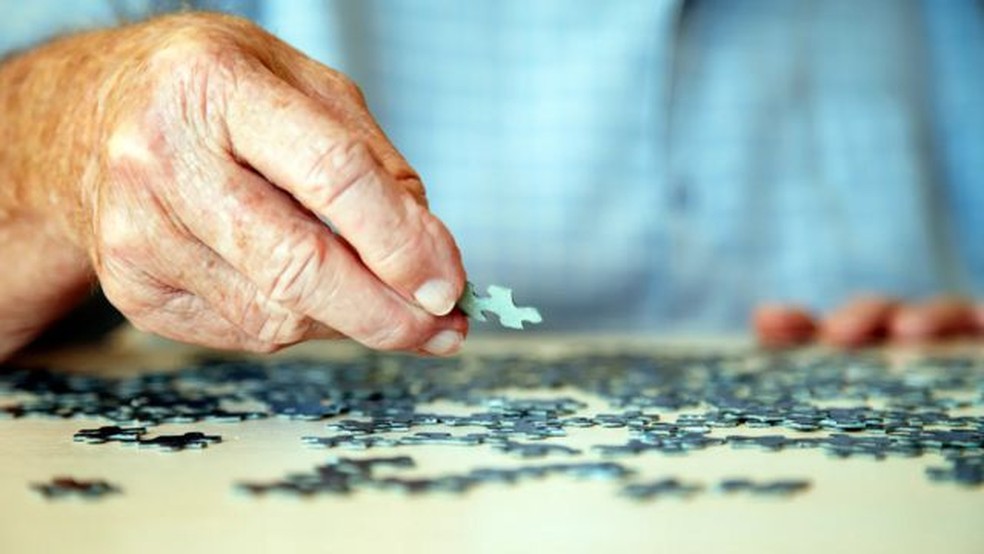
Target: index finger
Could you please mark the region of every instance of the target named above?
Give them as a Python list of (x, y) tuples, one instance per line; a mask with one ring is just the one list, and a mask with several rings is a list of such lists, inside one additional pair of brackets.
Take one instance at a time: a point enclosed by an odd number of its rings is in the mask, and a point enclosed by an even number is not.
[(227, 107), (226, 118), (232, 152), (317, 215), (327, 218), (354, 248), (362, 261), (379, 279), (406, 298), (413, 299), (431, 314), (444, 315), (451, 311), (464, 286), (464, 271), (457, 246), (445, 226), (383, 168), (367, 144), (338, 121), (330, 111), (264, 69), (258, 67), (254, 74), (241, 81)]

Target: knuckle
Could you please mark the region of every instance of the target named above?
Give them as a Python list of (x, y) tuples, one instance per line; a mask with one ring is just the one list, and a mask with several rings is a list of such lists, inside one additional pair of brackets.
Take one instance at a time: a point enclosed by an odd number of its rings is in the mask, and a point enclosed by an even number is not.
[(398, 181), (407, 193), (420, 205), (426, 208), (429, 204), (425, 187), (417, 174), (411, 169), (406, 169), (404, 174), (398, 176)]
[(308, 295), (325, 265), (328, 247), (324, 240), (314, 233), (301, 232), (293, 234), (295, 238), (283, 242), (274, 254), (273, 274), (263, 292), (270, 301), (289, 306), (296, 306)]
[(233, 31), (232, 26), (196, 18), (178, 18), (162, 34), (153, 52), (149, 53), (142, 70), (145, 88), (144, 97), (148, 99), (143, 119), (150, 121), (178, 121), (189, 124), (195, 129), (221, 129), (220, 115), (232, 92), (237, 88), (239, 76), (256, 63), (239, 43), (243, 41)]
[(169, 64), (174, 63), (181, 65), (191, 60), (216, 58), (221, 60), (223, 55), (238, 48), (239, 36), (245, 34), (252, 25), (245, 19), (233, 17), (205, 17), (188, 14), (184, 16), (172, 17), (161, 23), (158, 31), (160, 35), (153, 52), (149, 54), (149, 65), (152, 69), (155, 63)]
[[(316, 155), (307, 175), (306, 181), (313, 190), (319, 192), (315, 196), (322, 198), (323, 208), (327, 211), (348, 191), (371, 182), (375, 177), (377, 164), (369, 148), (363, 141), (356, 139), (343, 139), (332, 143)], [(327, 195), (321, 192), (327, 190)]]
[(376, 251), (372, 265), (381, 273), (388, 275), (400, 276), (412, 274), (423, 269), (420, 264), (428, 250), (429, 239), (426, 234), (418, 230), (409, 230), (405, 232), (393, 233), (384, 245)]
[(457, 254), (457, 247), (447, 227), (436, 217), (429, 212), (424, 211), (421, 218), (423, 230), (421, 234), (427, 237), (431, 240), (437, 241), (445, 244), (452, 249), (453, 253)]
[(353, 80), (346, 75), (341, 73), (336, 73), (336, 81), (341, 89), (342, 93), (354, 99), (361, 105), (366, 105), (366, 98), (364, 93), (360, 86)]
[(307, 329), (306, 318), (285, 311), (277, 313), (268, 313), (262, 320), (254, 335), (258, 341), (277, 345), (284, 345), (293, 344), (303, 340)]
[(315, 70), (319, 80), (329, 88), (334, 94), (353, 99), (361, 105), (365, 105), (365, 95), (358, 83), (345, 73), (331, 68), (327, 68), (319, 64)]
[(412, 212), (398, 227), (399, 231), (385, 235), (376, 247), (368, 251), (365, 258), (367, 263), (374, 271), (388, 282), (395, 285), (412, 285), (421, 277), (435, 273), (439, 274), (446, 273), (448, 269), (457, 267), (460, 262), (460, 255), (454, 242), (444, 225), (435, 217), (421, 209), (419, 213)]
[(109, 178), (116, 180), (130, 181), (139, 179), (142, 174), (155, 169), (160, 163), (160, 158), (162, 151), (162, 146), (165, 140), (161, 128), (156, 125), (141, 125), (134, 121), (127, 121), (116, 125), (109, 131), (105, 146), (105, 154), (106, 172)]

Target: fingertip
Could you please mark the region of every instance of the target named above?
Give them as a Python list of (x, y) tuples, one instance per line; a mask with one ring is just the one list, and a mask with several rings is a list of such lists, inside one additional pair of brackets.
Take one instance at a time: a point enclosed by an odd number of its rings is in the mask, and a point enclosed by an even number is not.
[(820, 333), (822, 342), (838, 348), (854, 348), (873, 344), (885, 338), (888, 333), (889, 322), (898, 307), (898, 302), (888, 297), (873, 295), (859, 295), (830, 314), (822, 323)]
[(752, 317), (753, 327), (758, 331), (769, 333), (784, 330), (788, 327), (791, 319), (796, 320), (796, 313), (791, 317), (792, 310), (788, 306), (772, 303), (759, 305), (754, 311)]
[(420, 306), (433, 315), (438, 316), (444, 316), (450, 313), (454, 307), (459, 296), (457, 289), (451, 282), (444, 279), (439, 278), (428, 280), (418, 288), (414, 294), (414, 298)]
[(905, 342), (912, 342), (921, 341), (930, 338), (935, 334), (933, 322), (917, 307), (913, 306), (903, 306), (897, 310), (891, 319), (889, 325), (889, 332), (893, 339), (899, 340)]
[(753, 314), (752, 321), (754, 330), (760, 344), (767, 347), (785, 347), (801, 345), (810, 342), (814, 337), (816, 330), (816, 324), (814, 319), (807, 310), (797, 306), (774, 304), (766, 304), (757, 308)]
[(464, 335), (459, 331), (452, 329), (444, 329), (434, 334), (421, 348), (425, 353), (437, 356), (448, 356), (458, 352), (464, 339)]
[(918, 342), (955, 337), (974, 333), (977, 322), (973, 306), (965, 300), (959, 298), (942, 296), (920, 304), (901, 307), (891, 320), (890, 331), (893, 338), (905, 342)]
[(467, 317), (457, 312), (453, 312), (439, 319), (440, 326), (438, 331), (422, 345), (415, 349), (415, 352), (422, 355), (444, 357), (451, 356), (459, 353), (468, 335), (470, 328)]
[(466, 339), (470, 331), (470, 324), (466, 315), (456, 311), (454, 311), (443, 318), (449, 328), (452, 328), (460, 332)]
[(884, 324), (878, 324), (846, 317), (825, 321), (822, 326), (821, 337), (824, 343), (833, 346), (843, 348), (853, 348), (873, 343), (885, 337)]
[(417, 304), (430, 314), (440, 317), (446, 316), (453, 311), (465, 288), (465, 273), (459, 249), (452, 235), (445, 225), (432, 213), (424, 211), (422, 216), (424, 219), (423, 232), (429, 239), (421, 242), (429, 246), (421, 251), (419, 260), (409, 260), (413, 267), (407, 279), (411, 284), (417, 283), (416, 288), (410, 291)]

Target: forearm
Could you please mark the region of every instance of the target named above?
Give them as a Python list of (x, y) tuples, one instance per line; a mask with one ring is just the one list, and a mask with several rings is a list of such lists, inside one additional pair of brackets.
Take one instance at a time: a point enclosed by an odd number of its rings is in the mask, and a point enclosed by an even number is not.
[(111, 78), (113, 70), (104, 60), (110, 38), (108, 31), (68, 37), (6, 60), (0, 67), (0, 183), (0, 360), (18, 349), (78, 302), (92, 286), (93, 278), (81, 227), (89, 224), (82, 202), (83, 192), (92, 188), (85, 182), (100, 143), (95, 122), (101, 117), (100, 88)]
[(0, 360), (4, 359), (34, 338), (50, 323), (58, 318), (83, 298), (91, 286), (92, 275), (85, 252), (67, 244), (60, 236), (46, 228), (46, 223), (28, 215), (17, 215), (0, 220), (0, 284)]

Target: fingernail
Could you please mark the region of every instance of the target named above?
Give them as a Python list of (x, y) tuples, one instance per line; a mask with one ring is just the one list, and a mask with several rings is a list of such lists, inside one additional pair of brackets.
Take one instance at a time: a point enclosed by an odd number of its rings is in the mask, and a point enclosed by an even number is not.
[(453, 308), (457, 300), (454, 289), (451, 283), (438, 279), (434, 279), (426, 282), (417, 290), (414, 296), (416, 300), (422, 307), (433, 315), (442, 316), (448, 314)]
[(444, 330), (437, 333), (423, 346), (423, 350), (431, 354), (438, 355), (448, 355), (456, 352), (459, 348), (463, 340), (462, 334), (456, 331), (450, 330)]

